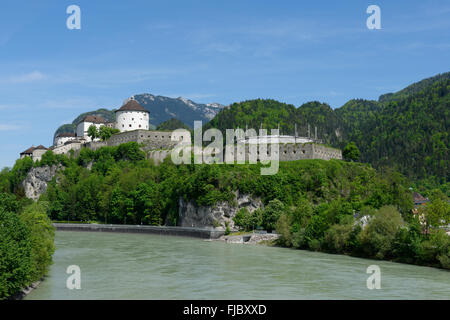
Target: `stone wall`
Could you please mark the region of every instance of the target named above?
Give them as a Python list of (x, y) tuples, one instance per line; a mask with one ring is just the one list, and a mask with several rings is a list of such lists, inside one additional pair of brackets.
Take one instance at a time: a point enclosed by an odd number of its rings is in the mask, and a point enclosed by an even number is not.
[(80, 142), (72, 142), (72, 143), (59, 146), (56, 147), (52, 149), (53, 153), (58, 154), (69, 154), (69, 151), (72, 150), (76, 151), (81, 149), (82, 145)]
[[(278, 145), (278, 150), (273, 150), (273, 156), (272, 152), (273, 145), (268, 144), (266, 148), (261, 150), (255, 144), (253, 147), (249, 147), (249, 145), (245, 145), (243, 151), (236, 146), (230, 148), (230, 159), (232, 159), (234, 163), (237, 163), (238, 157), (241, 159), (243, 153), (245, 156), (245, 162), (248, 163), (251, 155), (253, 155), (251, 159), (262, 160), (272, 159), (270, 157), (279, 157), (279, 161), (292, 161), (304, 159), (321, 159), (325, 160), (336, 159), (342, 159), (342, 154), (341, 150), (313, 143), (307, 143), (303, 144), (299, 143), (295, 144), (282, 144)], [(170, 156), (170, 150), (162, 153), (149, 153), (147, 157), (156, 159), (156, 162), (162, 162), (164, 156)], [(223, 160), (226, 164), (227, 160), (225, 153), (222, 155), (218, 154), (218, 158), (223, 158)]]
[(197, 228), (179, 227), (159, 226), (137, 225), (133, 225), (89, 224), (72, 224), (54, 223), (54, 225), (58, 231), (84, 231), (111, 232), (134, 233), (142, 233), (164, 235), (170, 235), (201, 238), (206, 239), (214, 239), (218, 238), (224, 234), (224, 231), (212, 228)]
[(172, 147), (178, 143), (175, 141), (171, 141), (172, 135), (172, 131), (159, 131), (139, 130), (130, 131), (116, 134), (114, 134), (108, 141), (108, 146), (116, 146), (120, 144), (129, 142), (133, 141), (139, 143), (144, 143), (148, 144), (153, 145), (162, 149)]

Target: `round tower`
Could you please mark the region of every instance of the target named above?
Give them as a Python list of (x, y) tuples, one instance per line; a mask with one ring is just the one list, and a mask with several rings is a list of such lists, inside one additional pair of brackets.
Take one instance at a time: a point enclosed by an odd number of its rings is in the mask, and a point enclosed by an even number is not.
[(115, 111), (116, 117), (116, 128), (120, 130), (120, 132), (130, 131), (140, 129), (149, 130), (149, 112), (143, 107), (134, 99), (130, 99), (129, 101), (124, 104), (121, 108)]

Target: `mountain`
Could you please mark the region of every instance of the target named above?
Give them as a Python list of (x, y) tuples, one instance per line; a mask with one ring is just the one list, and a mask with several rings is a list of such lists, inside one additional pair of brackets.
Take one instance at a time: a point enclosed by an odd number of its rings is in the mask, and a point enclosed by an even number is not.
[(218, 113), (210, 122), (205, 125), (205, 129), (213, 127), (223, 130), (228, 128), (245, 127), (257, 129), (262, 125), (267, 129), (279, 127), (282, 134), (293, 134), (296, 123), (298, 135), (308, 135), (308, 123), (311, 135), (315, 135), (314, 128), (318, 127), (318, 138), (327, 144), (341, 148), (351, 141), (355, 142), (361, 152), (361, 161), (369, 163), (376, 167), (394, 167), (414, 181), (426, 181), (434, 185), (446, 184), (449, 180), (450, 167), (449, 140), (450, 82), (450, 71), (415, 83), (398, 92), (380, 96), (378, 101), (359, 99), (351, 100), (341, 107), (333, 110), (328, 104), (317, 102), (308, 102), (299, 107), (272, 100), (255, 99), (232, 104)]
[(417, 93), (429, 87), (437, 82), (448, 80), (450, 79), (450, 72), (446, 72), (429, 78), (424, 79), (418, 82), (414, 83), (403, 89), (395, 93), (388, 93), (380, 96), (378, 101), (383, 103), (401, 99), (406, 97)]
[(186, 125), (181, 121), (175, 118), (172, 118), (168, 120), (161, 123), (157, 126), (156, 130), (165, 131), (172, 131), (178, 129), (182, 129), (193, 130), (188, 126)]
[(210, 121), (224, 106), (216, 103), (204, 104), (195, 103), (191, 100), (180, 97), (178, 98), (172, 98), (161, 96), (155, 96), (151, 94), (139, 94), (132, 97), (150, 112), (150, 123), (157, 125), (172, 118), (177, 118), (190, 127), (194, 127), (194, 121), (200, 120), (204, 123)]
[[(202, 104), (196, 103), (191, 100), (180, 97), (176, 99), (162, 96), (155, 96), (147, 93), (133, 96), (140, 104), (150, 112), (150, 129), (154, 129), (160, 124), (165, 121), (175, 118), (179, 120), (189, 127), (193, 127), (194, 120), (201, 120), (203, 124), (211, 120), (224, 106), (217, 103)], [(64, 124), (57, 129), (54, 135), (61, 133), (74, 133), (76, 130), (76, 126), (81, 119), (88, 115), (102, 116), (106, 120), (111, 121), (115, 121), (115, 117), (114, 110), (98, 109), (98, 110), (82, 113), (70, 124)], [(125, 104), (129, 99), (124, 101)]]

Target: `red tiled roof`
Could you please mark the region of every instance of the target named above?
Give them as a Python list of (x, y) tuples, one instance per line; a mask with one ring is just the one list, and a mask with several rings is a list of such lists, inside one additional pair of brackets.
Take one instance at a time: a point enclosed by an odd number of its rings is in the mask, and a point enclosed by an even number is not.
[(33, 146), (20, 153), (21, 155), (24, 154), (32, 154), (32, 153), (35, 149), (35, 147)]

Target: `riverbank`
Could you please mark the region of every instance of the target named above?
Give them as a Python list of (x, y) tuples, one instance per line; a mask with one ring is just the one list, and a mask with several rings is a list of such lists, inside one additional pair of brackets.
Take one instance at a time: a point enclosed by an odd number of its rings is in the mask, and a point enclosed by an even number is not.
[(227, 243), (246, 244), (254, 244), (275, 245), (276, 240), (279, 238), (279, 235), (274, 233), (245, 233), (247, 234), (233, 235), (225, 235), (213, 240), (218, 241), (222, 241)]
[(109, 232), (132, 233), (144, 233), (162, 235), (182, 236), (206, 239), (216, 239), (224, 235), (224, 231), (220, 229), (212, 228), (177, 227), (165, 226), (132, 225), (97, 224), (53, 223), (53, 225), (57, 231), (80, 231)]
[(23, 299), (35, 289), (39, 286), (44, 279), (44, 277), (39, 280), (34, 282), (28, 286), (24, 288), (17, 293), (8, 298), (7, 300), (21, 300)]

